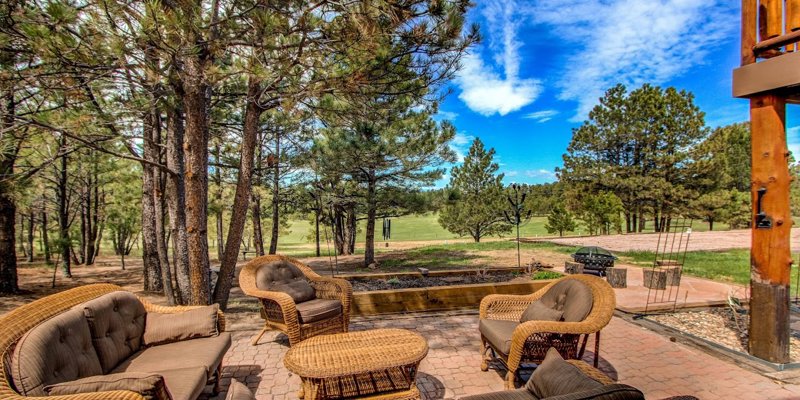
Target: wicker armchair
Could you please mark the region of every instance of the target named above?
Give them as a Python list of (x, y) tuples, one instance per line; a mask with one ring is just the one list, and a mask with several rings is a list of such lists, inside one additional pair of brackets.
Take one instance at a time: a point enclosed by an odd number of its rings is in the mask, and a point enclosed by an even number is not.
[[(239, 277), (239, 284), (243, 292), (248, 295), (259, 299), (262, 309), (262, 316), (265, 320), (265, 325), (261, 332), (254, 338), (251, 344), (256, 345), (265, 332), (272, 329), (278, 330), (288, 335), (290, 346), (295, 345), (303, 340), (316, 335), (344, 332), (348, 332), (352, 294), (352, 286), (347, 280), (323, 277), (316, 273), (308, 266), (292, 258), (276, 255), (268, 255), (255, 258), (243, 267)], [(297, 305), (291, 296), (285, 292), (265, 290), (259, 287), (257, 283), (257, 276), (259, 269), (280, 261), (291, 263), (299, 269), (314, 289), (316, 298), (321, 299), (337, 300), (341, 302), (341, 313), (331, 317), (307, 323), (302, 322), (298, 313)]]
[[(14, 347), (23, 335), (41, 323), (49, 319), (69, 310), (75, 306), (89, 301), (109, 293), (125, 290), (118, 286), (110, 284), (92, 284), (63, 291), (34, 301), (19, 307), (0, 317), (0, 400), (29, 400), (35, 398), (20, 395), (13, 387), (9, 364)], [(46, 399), (65, 400), (145, 400), (143, 396), (136, 392), (124, 390), (98, 392), (56, 396), (47, 396)], [(169, 313), (179, 313), (198, 307), (194, 306), (177, 306), (171, 307), (154, 305), (140, 298), (146, 312)], [(217, 315), (217, 320), (219, 332), (224, 332), (226, 323), (224, 314), (220, 311)], [(218, 391), (221, 374), (220, 364), (215, 381), (215, 392)]]
[(490, 295), (482, 299), (480, 306), (480, 319), (518, 322), (523, 313), (530, 304), (538, 300), (557, 283), (566, 280), (577, 280), (585, 284), (591, 289), (592, 307), (588, 315), (580, 322), (526, 321), (513, 327), (509, 349), (506, 353), (496, 346), (481, 333), (483, 362), (480, 368), (484, 371), (488, 371), (488, 363), (495, 357), (507, 365), (506, 388), (514, 388), (520, 364), (525, 362), (540, 363), (550, 347), (555, 347), (565, 359), (581, 359), (590, 334), (595, 334), (595, 367), (599, 350), (600, 330), (608, 324), (615, 310), (615, 293), (608, 283), (600, 278), (589, 275), (572, 275), (560, 279), (529, 295)]

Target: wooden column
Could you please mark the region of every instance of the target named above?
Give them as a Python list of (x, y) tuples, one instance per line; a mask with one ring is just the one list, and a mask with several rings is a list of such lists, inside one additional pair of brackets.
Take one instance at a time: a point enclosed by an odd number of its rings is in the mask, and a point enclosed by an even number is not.
[[(779, 96), (767, 94), (751, 98), (752, 166), (752, 192), (753, 218), (751, 257), (751, 282), (749, 351), (752, 355), (771, 362), (784, 363), (789, 362), (789, 288), (791, 259), (790, 246), (790, 232), (792, 223), (789, 202), (789, 191), (790, 177), (788, 167), (788, 154), (785, 127), (785, 100)], [(760, 199), (761, 211), (766, 214), (765, 223), (758, 225), (759, 190), (765, 190)]]
[(742, 0), (741, 42), (741, 65), (743, 66), (757, 62), (753, 49), (757, 41), (757, 26), (758, 0)]

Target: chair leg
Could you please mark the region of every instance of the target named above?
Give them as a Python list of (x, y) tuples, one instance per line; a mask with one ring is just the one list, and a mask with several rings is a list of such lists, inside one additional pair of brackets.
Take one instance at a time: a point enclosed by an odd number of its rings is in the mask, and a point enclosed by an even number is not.
[(481, 371), (485, 372), (488, 371), (488, 364), (493, 358), (494, 353), (491, 347), (484, 341), (482, 341), (482, 348), (483, 350), (481, 355), (482, 359), (481, 367)]
[(600, 331), (599, 331), (595, 333), (595, 343), (593, 367), (597, 368), (599, 363), (599, 357), (600, 337)]
[(514, 371), (508, 370), (508, 371), (505, 377), (505, 387), (507, 390), (511, 390), (516, 389), (516, 371)]
[(221, 363), (217, 366), (216, 373), (216, 377), (213, 388), (213, 392), (212, 392), (215, 396), (220, 393), (221, 389), (222, 367), (222, 363), (220, 362)]
[(269, 330), (270, 330), (269, 326), (265, 324), (264, 328), (261, 331), (251, 342), (252, 347), (253, 346), (256, 346), (258, 342), (265, 333)]

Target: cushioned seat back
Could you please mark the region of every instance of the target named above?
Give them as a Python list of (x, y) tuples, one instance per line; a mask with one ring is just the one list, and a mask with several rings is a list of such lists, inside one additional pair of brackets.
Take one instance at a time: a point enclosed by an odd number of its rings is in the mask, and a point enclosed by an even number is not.
[(258, 268), (256, 275), (256, 285), (259, 289), (271, 291), (277, 291), (286, 293), (292, 297), (295, 303), (299, 303), (310, 300), (315, 299), (315, 292), (309, 283), (302, 271), (295, 265), (285, 260), (279, 260), (264, 264)]
[(82, 310), (73, 309), (45, 321), (24, 334), (17, 343), (11, 360), (11, 373), (15, 387), (23, 396), (45, 396), (44, 386), (70, 381), (103, 373), (100, 362), (93, 346), (88, 324)]
[(563, 320), (567, 322), (578, 322), (583, 321), (592, 309), (593, 303), (593, 299), (592, 292), (588, 285), (575, 279), (563, 279), (551, 287), (542, 297), (540, 300), (543, 304), (551, 308), (563, 311)]
[(117, 291), (102, 296), (75, 307), (84, 311), (89, 326), (89, 330), (102, 367), (103, 373), (108, 373), (121, 362), (140, 349), (144, 330), (146, 313), (144, 306), (134, 294), (123, 291)]

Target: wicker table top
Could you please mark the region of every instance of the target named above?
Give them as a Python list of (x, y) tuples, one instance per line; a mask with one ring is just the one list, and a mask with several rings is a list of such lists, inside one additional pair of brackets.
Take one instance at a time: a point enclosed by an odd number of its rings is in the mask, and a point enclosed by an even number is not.
[(427, 341), (417, 333), (401, 329), (377, 329), (371, 330), (318, 336), (310, 338), (290, 348), (284, 357), (284, 365), (291, 371), (305, 378), (326, 378), (365, 373), (418, 363), (427, 355), (428, 349)]

